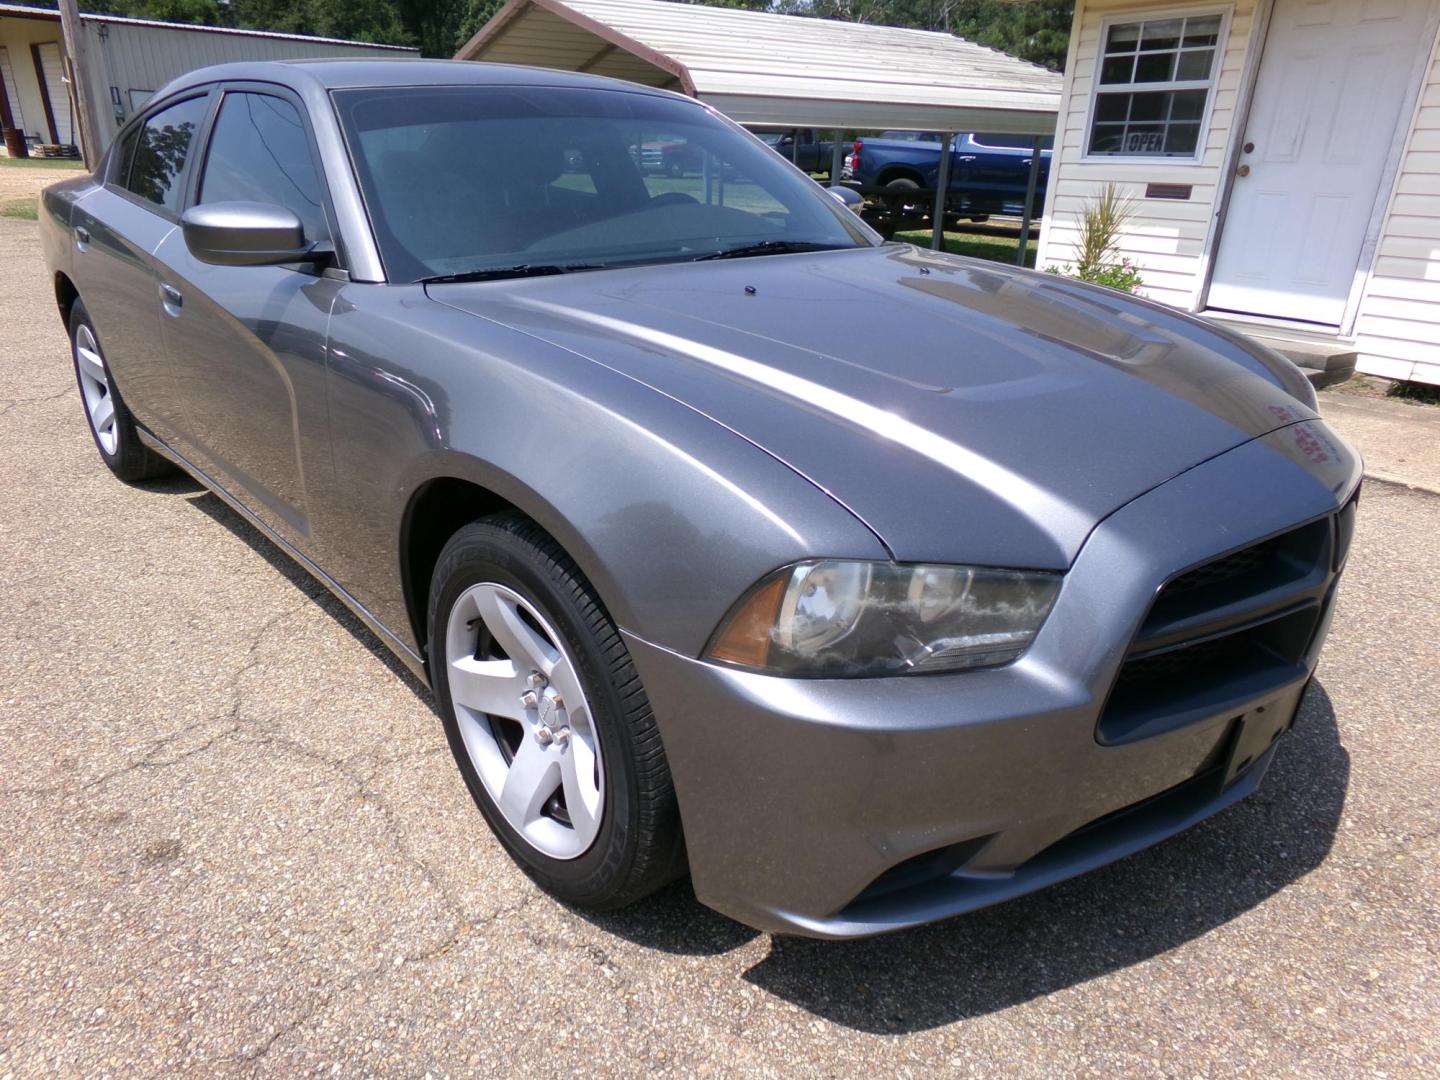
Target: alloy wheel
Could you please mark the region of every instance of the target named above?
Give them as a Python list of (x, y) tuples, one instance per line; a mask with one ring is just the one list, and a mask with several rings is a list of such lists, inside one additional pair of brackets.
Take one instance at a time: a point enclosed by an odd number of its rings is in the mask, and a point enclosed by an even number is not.
[(118, 443), (115, 403), (108, 375), (98, 344), (90, 327), (82, 322), (76, 329), (74, 346), (75, 360), (88, 420), (101, 447), (107, 455), (115, 455)]
[(590, 848), (599, 832), (604, 810), (604, 776), (601, 746), (575, 663), (561, 637), (533, 605), (509, 587), (483, 582), (464, 591), (452, 606), (447, 623), (445, 654), (449, 691), (466, 752), (488, 794), (510, 827), (543, 855), (562, 860), (577, 858)]

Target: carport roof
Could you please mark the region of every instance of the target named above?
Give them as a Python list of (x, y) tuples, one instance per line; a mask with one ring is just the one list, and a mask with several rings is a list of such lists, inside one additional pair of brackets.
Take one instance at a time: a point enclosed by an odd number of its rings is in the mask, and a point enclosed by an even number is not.
[(803, 126), (1049, 134), (1054, 131), (1062, 77), (1043, 68), (948, 34), (654, 0), (510, 0), (456, 55), (457, 59), (523, 64), (604, 75), (692, 94), (741, 123)]

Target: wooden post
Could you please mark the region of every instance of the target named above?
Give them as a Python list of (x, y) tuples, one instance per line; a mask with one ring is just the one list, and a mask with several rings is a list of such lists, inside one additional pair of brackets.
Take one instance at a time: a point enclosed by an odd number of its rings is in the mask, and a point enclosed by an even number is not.
[(941, 152), (933, 212), (933, 227), (931, 245), (932, 250), (944, 250), (944, 219), (954, 141), (956, 137), (955, 133), (947, 132), (942, 134)]
[(1038, 178), (1042, 159), (1043, 137), (1037, 135), (1034, 139), (1028, 175), (1024, 209), (1022, 219), (1019, 244), (1016, 261), (1020, 267), (1025, 265), (1033, 215), (1033, 205), (1038, 186)]
[(90, 73), (87, 61), (86, 42), (76, 0), (59, 0), (64, 43), (64, 63), (67, 68), (73, 114), (78, 125), (81, 153), (87, 169), (94, 170), (102, 149), (99, 143), (101, 129), (94, 108), (94, 102), (90, 92)]

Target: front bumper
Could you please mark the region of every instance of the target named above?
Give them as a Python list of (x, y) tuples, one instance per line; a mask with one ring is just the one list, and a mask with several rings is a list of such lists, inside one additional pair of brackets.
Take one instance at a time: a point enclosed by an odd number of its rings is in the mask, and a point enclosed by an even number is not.
[(1067, 575), (1054, 609), (1028, 653), (1012, 666), (988, 671), (882, 679), (798, 680), (753, 674), (680, 656), (628, 634), (628, 644), (655, 709), (679, 798), (696, 894), (702, 902), (759, 929), (831, 938), (867, 936), (963, 913), (1052, 884), (1153, 844), (1238, 801), (1258, 786), (1314, 670), (1328, 622), (1338, 564), (1321, 583), (1307, 642), (1288, 667), (1204, 698), (1205, 706), (1177, 711), (1174, 723), (1147, 723), (1123, 740), (1097, 738), (1101, 716), (1126, 654), (1162, 586), (1179, 572), (1264, 538), (1337, 513), (1359, 484), (1359, 461), (1318, 420), (1289, 426), (1192, 469), (1127, 505), (1097, 527)]

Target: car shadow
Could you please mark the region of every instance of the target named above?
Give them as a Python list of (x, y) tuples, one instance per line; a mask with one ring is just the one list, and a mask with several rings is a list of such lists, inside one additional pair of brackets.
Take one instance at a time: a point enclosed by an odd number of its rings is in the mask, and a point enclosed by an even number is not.
[[(1023, 898), (927, 927), (853, 943), (773, 936), (769, 954), (743, 974), (751, 984), (833, 1022), (869, 1033), (894, 1034), (921, 1031), (1002, 1010), (1158, 956), (1236, 918), (1319, 866), (1332, 847), (1348, 788), (1350, 767), (1328, 695), (1317, 681), (1308, 691), (1294, 729), (1284, 739), (1261, 789), (1242, 803), (1175, 838), (1102, 869)], [(586, 916), (598, 927), (659, 951), (708, 955), (728, 951), (756, 937), (756, 932), (698, 905), (687, 883), (682, 883), (619, 913)]]
[(319, 606), (402, 681), (432, 712), (436, 711), (431, 692), (355, 614), (302, 566), (219, 497), (191, 478), (168, 478), (146, 486), (156, 493), (183, 494), (190, 505), (227, 529), (249, 546), (299, 591)]

